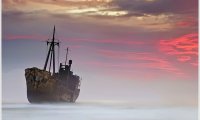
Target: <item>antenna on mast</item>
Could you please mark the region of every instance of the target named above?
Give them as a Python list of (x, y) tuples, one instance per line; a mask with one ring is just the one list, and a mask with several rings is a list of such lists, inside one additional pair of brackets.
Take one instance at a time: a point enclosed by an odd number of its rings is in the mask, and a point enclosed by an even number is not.
[(68, 50), (69, 52), (68, 46), (66, 50), (67, 50), (66, 57), (65, 64), (66, 66), (68, 55)]

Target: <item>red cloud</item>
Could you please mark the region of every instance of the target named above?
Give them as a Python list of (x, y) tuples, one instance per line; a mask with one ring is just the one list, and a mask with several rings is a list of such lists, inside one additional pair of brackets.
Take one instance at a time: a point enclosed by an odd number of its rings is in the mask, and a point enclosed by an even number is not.
[(175, 56), (176, 57), (178, 61), (183, 62), (191, 62), (192, 64), (192, 61), (197, 59), (198, 53), (198, 35), (197, 33), (193, 33), (191, 34), (184, 35), (182, 36), (174, 39), (166, 40), (160, 40), (159, 45), (160, 51), (161, 51), (169, 55)]

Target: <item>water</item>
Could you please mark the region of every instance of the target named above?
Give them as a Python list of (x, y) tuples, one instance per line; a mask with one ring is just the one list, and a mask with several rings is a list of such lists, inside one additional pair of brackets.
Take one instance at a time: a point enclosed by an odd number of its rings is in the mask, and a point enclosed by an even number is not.
[(154, 107), (156, 108), (148, 107), (141, 107), (130, 104), (122, 104), (100, 103), (89, 103), (61, 104), (30, 104), (26, 103), (28, 104), (3, 104), (2, 115), (4, 120), (58, 120), (197, 120), (198, 112), (197, 108), (191, 107)]

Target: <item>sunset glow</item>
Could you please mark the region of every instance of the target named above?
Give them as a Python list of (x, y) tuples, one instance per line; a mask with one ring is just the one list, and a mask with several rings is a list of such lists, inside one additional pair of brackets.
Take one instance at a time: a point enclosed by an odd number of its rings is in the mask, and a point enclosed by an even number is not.
[[(92, 91), (88, 86), (93, 83), (97, 84), (101, 82), (112, 81), (107, 83), (110, 87), (114, 81), (122, 82), (127, 81), (131, 83), (145, 83), (151, 81), (154, 86), (158, 86), (162, 83), (154, 81), (164, 81), (169, 84), (169, 90), (171, 84), (178, 81), (189, 82), (195, 87), (198, 79), (197, 73), (198, 65), (198, 11), (197, 0), (107, 0), (3, 0), (2, 18), (3, 30), (2, 28), (3, 50), (3, 73), (7, 73), (12, 68), (23, 71), (25, 67), (31, 67), (31, 65), (35, 65), (39, 67), (43, 67), (46, 49), (46, 45), (45, 41), (51, 38), (53, 25), (56, 25), (56, 37), (61, 42), (60, 51), (60, 62), (64, 61), (65, 57), (65, 51), (66, 47), (70, 47), (70, 52), (69, 56), (73, 61), (73, 70), (78, 72), (86, 82), (85, 90)], [(181, 90), (195, 92), (196, 87), (193, 89), (182, 87), (180, 83)], [(195, 103), (196, 101), (188, 96), (188, 103)], [(174, 93), (171, 95), (179, 101), (178, 95)], [(163, 94), (158, 93), (161, 97), (168, 93), (165, 90)]]

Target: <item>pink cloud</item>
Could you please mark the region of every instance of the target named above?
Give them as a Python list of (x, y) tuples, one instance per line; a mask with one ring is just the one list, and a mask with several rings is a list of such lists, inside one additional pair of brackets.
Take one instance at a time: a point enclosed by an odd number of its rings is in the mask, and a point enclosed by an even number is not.
[[(105, 44), (110, 44), (125, 45), (140, 45), (145, 44), (144, 42), (140, 41), (123, 39), (125, 40), (117, 39), (85, 39), (71, 38), (59, 37), (59, 40), (62, 41), (75, 42), (76, 44), (80, 44), (84, 42), (85, 43), (95, 43), (100, 44), (98, 43)], [(6, 35), (4, 39), (7, 40), (47, 40), (48, 38), (46, 36), (38, 35)], [(79, 45), (77, 45), (75, 46), (72, 47), (78, 48), (82, 46)]]
[(198, 67), (198, 60), (195, 61), (190, 63), (192, 65), (196, 67)]
[(176, 23), (177, 26), (184, 27), (189, 27), (195, 24), (194, 22), (190, 21), (180, 21)]
[[(123, 39), (125, 40), (117, 39), (69, 39), (66, 41), (77, 42), (81, 42), (96, 43), (111, 44), (115, 44), (130, 45), (139, 45), (146, 44), (144, 42), (140, 41), (133, 40), (129, 40)], [(63, 38), (63, 40), (66, 40), (66, 38)]]
[(39, 35), (6, 35), (4, 39), (7, 40), (44, 40), (47, 38), (45, 36)]
[(70, 45), (69, 48), (72, 49), (77, 49), (85, 46), (82, 45)]
[(180, 37), (174, 39), (164, 40), (160, 40), (159, 43), (159, 49), (162, 53), (163, 52), (168, 55), (175, 56), (178, 61), (183, 62), (190, 62), (190, 64), (193, 60), (197, 59), (198, 53), (198, 35), (197, 33), (193, 33), (191, 34), (187, 34)]
[(130, 80), (135, 79), (153, 80), (156, 80), (158, 77), (163, 76), (158, 73), (153, 72), (149, 70), (146, 72), (139, 68), (148, 68), (140, 64), (128, 63), (124, 62), (116, 63), (112, 63), (100, 61), (87, 61), (89, 62), (84, 62), (83, 64), (88, 66), (88, 65), (92, 67), (93, 68), (98, 68), (98, 70), (100, 70), (102, 74), (114, 77), (114, 78), (119, 79), (119, 78), (123, 80), (124, 79)]
[(191, 60), (191, 57), (189, 56), (180, 56), (180, 57), (176, 59), (181, 62), (186, 62)]
[(132, 66), (133, 68), (138, 67), (138, 68), (142, 68), (146, 69), (147, 68), (159, 70), (170, 72), (179, 75), (183, 75), (184, 73), (179, 69), (173, 65), (173, 64), (166, 60), (161, 58), (156, 55), (152, 53), (146, 53), (128, 52), (123, 52), (107, 50), (101, 50), (97, 52), (104, 57), (112, 59), (124, 61), (122, 60), (128, 60), (129, 62), (133, 62), (134, 64), (128, 66), (130, 67)]

